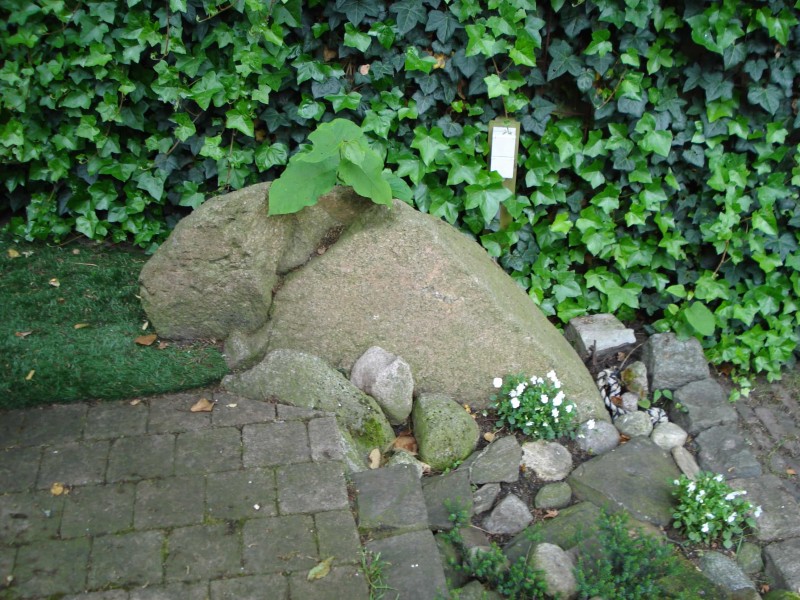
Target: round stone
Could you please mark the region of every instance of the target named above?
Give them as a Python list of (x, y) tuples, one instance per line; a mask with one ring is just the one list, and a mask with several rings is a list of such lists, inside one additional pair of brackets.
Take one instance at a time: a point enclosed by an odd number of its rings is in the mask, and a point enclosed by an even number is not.
[(576, 439), (578, 446), (584, 451), (590, 454), (598, 455), (603, 454), (613, 449), (619, 445), (620, 438), (619, 432), (613, 424), (604, 421), (590, 420), (580, 425), (577, 432)]
[(631, 438), (638, 436), (649, 436), (653, 429), (653, 426), (649, 415), (643, 411), (637, 411), (621, 415), (615, 420), (614, 424), (619, 432)]
[(543, 486), (539, 491), (535, 497), (534, 504), (537, 509), (558, 509), (568, 506), (571, 501), (572, 495), (572, 491), (568, 483), (564, 482), (558, 482)]
[(686, 442), (688, 435), (684, 429), (672, 422), (665, 422), (655, 426), (651, 435), (651, 440), (657, 445), (663, 449), (668, 451), (675, 447), (682, 446)]
[(522, 445), (522, 466), (534, 473), (537, 477), (546, 481), (559, 481), (565, 478), (572, 469), (572, 456), (568, 449), (558, 443), (538, 440), (539, 441), (527, 442)]

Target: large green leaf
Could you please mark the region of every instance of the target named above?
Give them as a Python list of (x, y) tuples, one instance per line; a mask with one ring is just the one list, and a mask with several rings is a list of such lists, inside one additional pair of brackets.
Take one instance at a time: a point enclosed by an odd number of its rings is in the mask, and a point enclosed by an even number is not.
[(339, 162), (338, 155), (316, 164), (313, 176), (309, 175), (308, 166), (299, 161), (292, 160), (279, 178), (274, 181), (270, 187), (269, 196), (269, 215), (289, 214), (316, 203), (319, 197), (332, 189), (337, 179), (336, 173)]

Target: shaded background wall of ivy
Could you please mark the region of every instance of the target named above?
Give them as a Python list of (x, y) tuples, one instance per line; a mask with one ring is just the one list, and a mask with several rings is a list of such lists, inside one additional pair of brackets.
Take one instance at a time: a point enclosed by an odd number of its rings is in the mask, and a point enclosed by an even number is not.
[[(317, 124), (341, 115), (363, 126), (390, 167), (410, 184), (415, 205), (473, 234), (547, 313), (563, 321), (588, 312), (613, 311), (624, 319), (640, 315), (660, 330), (705, 331), (704, 342), (713, 361), (776, 375), (798, 345), (800, 141), (797, 92), (800, 69), (800, 1), (595, 0), (571, 3), (560, 0), (457, 0), (215, 1), (179, 0), (0, 0), (0, 19), (9, 24), (0, 34), (0, 175), (4, 188), (0, 208), (9, 231), (29, 239), (62, 238), (76, 232), (95, 239), (129, 240), (146, 248), (164, 239), (177, 219), (210, 195), (275, 177)], [(487, 121), (506, 114), (522, 122), (517, 194), (507, 192), (485, 166)], [(512, 216), (511, 226), (501, 232), (495, 215), (501, 202)]]

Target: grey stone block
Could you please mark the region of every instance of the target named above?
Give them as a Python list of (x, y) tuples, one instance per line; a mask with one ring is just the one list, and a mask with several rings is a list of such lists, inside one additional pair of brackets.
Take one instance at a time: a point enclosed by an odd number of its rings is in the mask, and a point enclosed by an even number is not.
[(522, 531), (531, 522), (533, 518), (525, 502), (513, 494), (509, 494), (497, 504), (490, 514), (484, 521), (483, 526), (486, 531), (491, 534), (499, 534), (503, 535), (508, 534), (514, 535)]
[[(201, 500), (204, 496), (205, 481), (201, 475), (194, 477), (179, 477), (155, 480), (146, 480), (138, 483), (136, 489), (136, 497), (134, 511), (134, 528), (139, 529), (175, 527), (201, 523), (204, 517), (204, 512), (201, 508)], [(194, 506), (194, 510), (189, 509)]]
[(699, 448), (698, 457), (698, 463), (703, 470), (724, 474), (726, 478), (746, 477), (759, 477), (762, 472), (761, 466), (750, 449), (746, 441), (739, 433), (736, 425), (726, 425), (711, 428), (700, 433), (695, 440)]
[(724, 555), (718, 552), (707, 552), (700, 558), (700, 568), (704, 575), (713, 582), (729, 592), (734, 592), (745, 589), (755, 589), (755, 585), (744, 573), (736, 562)]
[(325, 578), (309, 581), (305, 572), (291, 574), (289, 578), (290, 598), (313, 600), (369, 600), (370, 595), (366, 580), (362, 572), (356, 566), (334, 566)]
[(19, 433), (18, 438), (19, 445), (24, 446), (52, 445), (79, 440), (82, 435), (88, 405), (82, 403), (65, 405), (55, 405), (31, 410), (27, 412), (22, 429)]
[(319, 558), (313, 518), (309, 515), (291, 515), (246, 521), (243, 530), (244, 573), (251, 574), (280, 573), (286, 571), (308, 570), (317, 564)]
[(454, 471), (443, 475), (425, 478), (422, 482), (422, 489), (427, 509), (429, 526), (434, 530), (450, 530), (454, 526), (449, 516), (453, 510), (464, 510), (470, 517), (473, 512), (473, 497), (468, 474), (464, 471)]
[(708, 378), (709, 374), (708, 364), (699, 341), (694, 338), (679, 340), (675, 334), (671, 333), (653, 334), (643, 346), (643, 361), (646, 365), (650, 380), (650, 390), (660, 390), (664, 389), (675, 390), (691, 382)]
[(765, 571), (768, 578), (775, 587), (800, 593), (800, 538), (795, 538), (768, 545), (764, 550), (765, 564)]
[(593, 348), (597, 356), (636, 342), (633, 330), (625, 328), (623, 324), (611, 314), (597, 314), (571, 319), (564, 333), (567, 340), (572, 343), (579, 355), (587, 357)]
[(542, 440), (523, 443), (522, 464), (539, 478), (545, 481), (558, 481), (564, 479), (572, 469), (572, 457), (568, 449), (556, 442), (549, 442)]
[(29, 411), (21, 410), (10, 410), (2, 412), (2, 418), (0, 418), (0, 450), (13, 447), (18, 445), (20, 436), (24, 428), (25, 415)]
[[(733, 424), (738, 422), (738, 416), (732, 405), (728, 402), (723, 389), (717, 382), (711, 379), (704, 379), (684, 385), (675, 391), (673, 405), (670, 410), (670, 420), (680, 426), (690, 434), (695, 435), (702, 431), (715, 426)], [(674, 405), (678, 402), (683, 406), (681, 410)]]
[(335, 510), (324, 512), (319, 512), (314, 515), (318, 541), (320, 557), (325, 558), (332, 556), (336, 557), (335, 564), (358, 564), (360, 560), (361, 546), (353, 514), (348, 510)]
[(770, 542), (782, 539), (800, 537), (800, 521), (796, 517), (800, 512), (800, 506), (786, 490), (778, 477), (770, 474), (759, 477), (730, 480), (729, 485), (734, 489), (747, 491), (746, 499), (755, 507), (761, 505), (762, 513), (756, 520), (755, 535), (760, 542)]
[(148, 433), (169, 433), (191, 431), (211, 427), (211, 412), (191, 412), (191, 407), (203, 397), (210, 400), (212, 396), (209, 392), (180, 393), (149, 400), (149, 412)]
[(234, 427), (220, 427), (208, 430), (192, 431), (178, 434), (176, 442), (175, 455), (175, 475), (181, 475), (236, 470), (242, 467), (242, 444), (240, 431)]
[(380, 553), (382, 559), (388, 563), (384, 571), (386, 583), (398, 597), (419, 600), (435, 600), (448, 597), (447, 588), (440, 556), (432, 533), (426, 529), (419, 531), (414, 531), (366, 543), (366, 549), (374, 553)]
[(473, 496), (474, 510), (474, 514), (479, 514), (492, 508), (496, 499), (500, 492), (500, 484), (496, 483), (490, 483), (482, 486), (474, 492)]
[(165, 564), (166, 581), (179, 581), (206, 580), (224, 576), (238, 575), (242, 573), (242, 556), (241, 533), (233, 522), (222, 525), (205, 525), (173, 529), (169, 535), (167, 545), (168, 552)]
[(163, 434), (120, 438), (114, 441), (109, 453), (108, 465), (106, 475), (106, 481), (111, 482), (159, 477), (171, 477), (174, 472), (174, 458), (175, 436), (171, 434)]
[(133, 521), (133, 513), (135, 485), (131, 483), (81, 487), (73, 489), (65, 497), (60, 529), (61, 538), (79, 537), (90, 535), (94, 536), (122, 531), (131, 528)]
[(28, 490), (35, 486), (43, 449), (39, 447), (8, 448), (0, 453), (0, 488), (5, 492), (11, 492)]
[(7, 544), (13, 544), (48, 539), (57, 535), (62, 515), (64, 500), (64, 496), (54, 496), (47, 490), (37, 492), (23, 492), (0, 495), (0, 542)]
[(273, 469), (249, 469), (244, 471), (239, 471), (209, 474), (206, 478), (206, 506), (207, 516), (212, 519), (238, 520), (242, 519), (271, 517), (277, 515), (277, 498), (275, 478), (275, 473)]
[(360, 531), (376, 536), (384, 536), (400, 532), (427, 529), (428, 525), (427, 509), (419, 480), (413, 468), (406, 465), (399, 465), (353, 474), (352, 478), (357, 492), (358, 524)]
[(308, 513), (320, 511), (348, 508), (348, 497), (344, 477), (344, 463), (333, 461), (323, 463), (303, 463), (279, 467), (276, 472), (277, 484), (278, 505), (280, 514)]
[(85, 587), (90, 540), (86, 538), (71, 540), (47, 540), (21, 546), (18, 550), (14, 575), (15, 579), (14, 591), (23, 598), (32, 597), (48, 597), (52, 595), (81, 592)]
[(129, 593), (129, 600), (203, 600), (207, 598), (208, 590), (208, 585), (205, 581), (201, 583), (177, 583), (160, 586), (156, 586), (145, 588), (134, 588)]
[(164, 534), (159, 531), (147, 531), (97, 537), (93, 542), (91, 556), (91, 567), (89, 571), (88, 584), (90, 589), (109, 587), (140, 586), (159, 584), (163, 582), (162, 553)]
[(243, 429), (243, 461), (245, 467), (275, 466), (291, 463), (307, 462), (311, 459), (308, 436), (305, 423), (300, 421), (246, 425)]
[(288, 579), (279, 574), (271, 575), (257, 575), (217, 580), (210, 582), (210, 600), (241, 600), (261, 597), (268, 591), (271, 600), (289, 600), (289, 594)]
[(510, 483), (518, 481), (522, 450), (515, 437), (511, 435), (497, 439), (482, 450), (468, 459), (468, 463), (463, 464), (461, 468), (468, 468), (471, 482), (477, 485), (504, 482)]
[(68, 485), (83, 485), (91, 483), (100, 483), (104, 481), (109, 449), (109, 441), (95, 441), (91, 442), (68, 442), (48, 447), (44, 449), (38, 478), (37, 487), (49, 489), (54, 482), (58, 482)]
[(214, 392), (215, 407), (211, 414), (213, 426), (237, 426), (274, 421), (276, 417), (276, 407), (274, 403), (246, 398), (223, 392)]
[(312, 418), (308, 423), (308, 432), (311, 449), (311, 456), (314, 461), (333, 460), (343, 460), (345, 456), (344, 451), (344, 442), (335, 417)]
[(148, 405), (143, 402), (133, 406), (127, 401), (122, 402), (105, 402), (89, 406), (85, 424), (84, 439), (109, 439), (122, 436), (135, 436), (145, 434), (149, 415)]

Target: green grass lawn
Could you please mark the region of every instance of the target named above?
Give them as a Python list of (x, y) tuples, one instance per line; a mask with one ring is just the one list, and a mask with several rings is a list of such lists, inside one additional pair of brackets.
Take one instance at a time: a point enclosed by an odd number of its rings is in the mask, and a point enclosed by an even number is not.
[(0, 408), (13, 408), (90, 399), (120, 399), (193, 388), (216, 382), (226, 373), (226, 367), (219, 349), (206, 345), (183, 346), (155, 343), (147, 347), (134, 343), (137, 337), (155, 332), (149, 324), (138, 299), (138, 275), (148, 256), (138, 251), (81, 241), (60, 245), (17, 243), (7, 235), (0, 233)]

